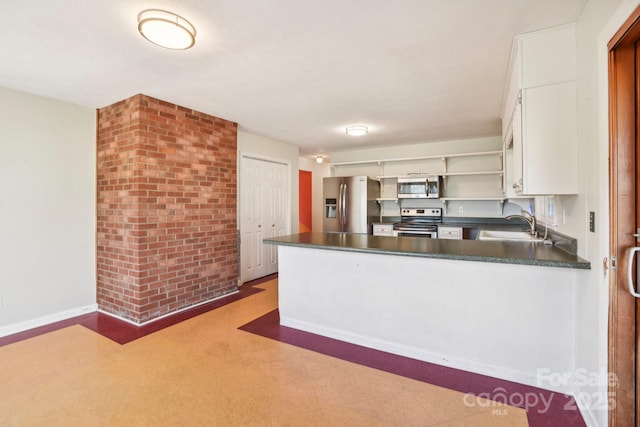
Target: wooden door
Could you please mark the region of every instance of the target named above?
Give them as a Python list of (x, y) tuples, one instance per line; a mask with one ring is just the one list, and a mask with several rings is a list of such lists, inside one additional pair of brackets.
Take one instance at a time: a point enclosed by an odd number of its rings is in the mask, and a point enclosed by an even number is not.
[(617, 260), (617, 266), (610, 276), (609, 337), (609, 371), (617, 380), (610, 382), (610, 399), (613, 403), (610, 408), (609, 419), (611, 426), (636, 426), (640, 419), (639, 405), (640, 395), (638, 376), (640, 372), (640, 361), (638, 349), (638, 336), (640, 320), (639, 300), (633, 297), (629, 291), (628, 270), (632, 269), (632, 280), (639, 280), (634, 265), (629, 265), (627, 257), (631, 248), (640, 245), (634, 235), (640, 226), (640, 210), (637, 205), (640, 200), (640, 162), (638, 158), (640, 151), (638, 127), (640, 123), (639, 115), (640, 95), (640, 25), (638, 21), (640, 14), (639, 7), (609, 42), (609, 101), (610, 123), (610, 254)]

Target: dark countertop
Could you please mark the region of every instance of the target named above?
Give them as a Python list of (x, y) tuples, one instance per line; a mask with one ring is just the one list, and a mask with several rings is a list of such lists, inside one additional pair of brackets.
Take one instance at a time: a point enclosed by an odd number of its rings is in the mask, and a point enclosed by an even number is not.
[[(504, 218), (482, 217), (484, 218), (466, 217), (443, 217), (439, 226), (464, 228), (464, 239), (476, 239), (477, 233), (481, 230), (525, 231), (529, 228), (520, 220), (508, 220)], [(539, 236), (544, 236), (553, 241), (554, 246), (574, 255), (578, 254), (578, 242), (575, 238), (565, 235), (550, 228), (547, 230), (544, 225), (538, 224), (536, 228)], [(385, 221), (376, 223), (377, 224), (392, 224), (401, 220), (401, 217), (385, 217)]]
[(265, 239), (263, 243), (279, 245), (378, 254), (485, 262), (532, 265), (536, 266), (584, 269), (590, 269), (589, 261), (568, 253), (556, 247), (539, 243), (482, 241), (472, 240), (445, 240), (409, 237), (396, 237), (338, 233), (305, 233)]

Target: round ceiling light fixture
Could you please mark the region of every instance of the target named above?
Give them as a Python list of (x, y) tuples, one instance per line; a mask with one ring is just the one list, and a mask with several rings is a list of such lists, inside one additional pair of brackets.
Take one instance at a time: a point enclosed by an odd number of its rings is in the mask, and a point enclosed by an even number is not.
[(368, 127), (363, 125), (354, 125), (346, 127), (346, 134), (352, 136), (362, 136), (367, 134), (368, 132)]
[(318, 155), (316, 158), (316, 162), (319, 164), (323, 163), (324, 159), (322, 155)]
[(138, 29), (141, 35), (149, 41), (159, 46), (170, 49), (179, 50), (187, 49), (193, 46), (195, 42), (196, 29), (189, 21), (173, 13), (164, 10), (156, 9), (148, 9), (139, 13), (138, 18)]

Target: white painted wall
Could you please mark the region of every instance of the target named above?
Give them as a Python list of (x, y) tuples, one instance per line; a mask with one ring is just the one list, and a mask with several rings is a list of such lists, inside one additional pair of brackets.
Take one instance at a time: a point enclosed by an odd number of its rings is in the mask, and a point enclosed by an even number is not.
[[(580, 196), (560, 197), (560, 202), (567, 215), (567, 225), (562, 227), (560, 231), (572, 233), (579, 238), (581, 255), (591, 261), (592, 269), (587, 279), (577, 287), (576, 300), (576, 354), (575, 367), (593, 373), (607, 372), (608, 288), (609, 275), (603, 270), (602, 260), (609, 257), (608, 244), (609, 240), (608, 143), (608, 58), (607, 43), (636, 7), (640, 4), (639, 0), (590, 0), (578, 20), (577, 31), (578, 89), (578, 108), (580, 184)], [(607, 382), (603, 381), (599, 384), (578, 384), (578, 390), (593, 401), (607, 393)], [(589, 425), (607, 426), (607, 407), (592, 406), (585, 414)], [(596, 233), (588, 232), (588, 211), (594, 211), (596, 215)]]
[(0, 309), (0, 336), (96, 309), (95, 241), (96, 215), (95, 205), (96, 135), (96, 110), (10, 90), (0, 87), (0, 295), (2, 302)]
[[(238, 151), (240, 155), (247, 153), (263, 158), (288, 162), (290, 165), (290, 175), (291, 191), (290, 210), (291, 214), (289, 231), (293, 234), (297, 233), (299, 228), (298, 175), (299, 147), (271, 139), (239, 129), (237, 137)], [(242, 200), (239, 195), (238, 200)]]
[(299, 166), (300, 170), (304, 170), (312, 172), (312, 231), (317, 232), (322, 232), (323, 216), (323, 199), (322, 195), (323, 187), (323, 178), (330, 176), (330, 166), (325, 162), (319, 165), (314, 158), (304, 157), (299, 157)]

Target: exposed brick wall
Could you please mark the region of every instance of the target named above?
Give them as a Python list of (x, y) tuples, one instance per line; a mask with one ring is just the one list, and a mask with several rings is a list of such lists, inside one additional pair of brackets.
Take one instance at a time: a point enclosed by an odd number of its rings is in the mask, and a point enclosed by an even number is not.
[(238, 267), (236, 170), (237, 152), (237, 124), (142, 95), (137, 95), (98, 111), (97, 208), (97, 298), (100, 309), (135, 322), (141, 323), (176, 310), (209, 300), (237, 289)]

